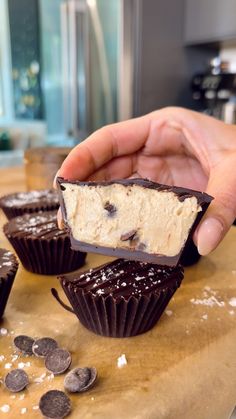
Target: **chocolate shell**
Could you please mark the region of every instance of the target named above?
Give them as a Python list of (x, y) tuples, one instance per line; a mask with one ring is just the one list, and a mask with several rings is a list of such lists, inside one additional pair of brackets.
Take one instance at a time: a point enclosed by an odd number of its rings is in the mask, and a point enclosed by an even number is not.
[(84, 265), (86, 254), (82, 252), (71, 250), (70, 241), (68, 233), (64, 230), (59, 230), (57, 223), (57, 211), (47, 211), (30, 214), (25, 214), (22, 216), (14, 218), (4, 225), (3, 231), (16, 252), (25, 269), (38, 274), (55, 275), (76, 270)]
[(5, 249), (0, 248), (0, 253), (0, 318), (3, 316), (6, 305), (10, 294), (11, 290), (15, 277), (18, 267), (18, 263), (16, 258), (13, 253)]
[[(90, 270), (82, 274), (62, 276), (58, 277), (62, 287), (72, 307), (67, 309), (74, 312), (82, 324), (88, 329), (95, 333), (103, 336), (118, 337), (125, 337), (134, 336), (148, 331), (156, 324), (174, 293), (180, 285), (183, 278), (183, 268), (161, 267), (154, 264), (119, 259), (112, 262)], [(62, 304), (65, 309), (65, 304), (61, 302), (56, 290), (52, 290), (53, 294)]]
[(53, 190), (33, 190), (35, 191), (24, 192), (20, 192), (12, 194), (6, 195), (0, 198), (0, 207), (3, 211), (9, 220), (15, 217), (20, 216), (26, 213), (32, 213), (42, 211), (50, 211), (55, 210), (59, 208), (59, 200), (57, 191)]
[(180, 262), (181, 256), (197, 225), (204, 214), (213, 198), (205, 193), (179, 187), (173, 187), (156, 183), (143, 179), (129, 179), (104, 182), (86, 182), (70, 181), (58, 178), (57, 183), (60, 194), (60, 200), (64, 221), (70, 233), (71, 243), (73, 249), (146, 262), (161, 265), (176, 266)]

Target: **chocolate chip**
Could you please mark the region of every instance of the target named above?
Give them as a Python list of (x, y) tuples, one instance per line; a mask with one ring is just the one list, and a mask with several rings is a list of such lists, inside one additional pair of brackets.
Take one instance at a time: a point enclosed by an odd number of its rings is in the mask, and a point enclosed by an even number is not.
[(117, 211), (117, 208), (112, 204), (108, 201), (107, 201), (104, 206), (104, 208), (108, 213), (109, 217), (110, 216), (114, 215)]
[(65, 417), (70, 413), (72, 408), (71, 406), (71, 402), (67, 395), (63, 392), (58, 390), (51, 390), (47, 392), (40, 398), (39, 404), (39, 408), (43, 416), (49, 419), (58, 418), (56, 419), (61, 419)]
[(46, 368), (54, 374), (57, 375), (64, 373), (69, 367), (71, 363), (72, 360), (71, 355), (67, 350), (58, 348), (52, 351), (46, 356), (45, 363)]
[(69, 372), (66, 376), (64, 380), (64, 386), (66, 390), (73, 393), (78, 392), (84, 392), (91, 388), (95, 381), (97, 377), (97, 372), (96, 368), (90, 368), (87, 367), (83, 368), (76, 368)]
[(60, 184), (60, 188), (63, 192), (64, 190), (65, 192), (66, 188), (64, 185)]
[(130, 231), (122, 234), (120, 238), (121, 241), (133, 240), (137, 232), (137, 230), (134, 230), (134, 229)]
[(146, 244), (142, 242), (138, 243), (138, 244), (136, 248), (137, 250), (144, 251), (146, 248)]
[(34, 343), (32, 347), (32, 350), (35, 355), (39, 357), (45, 357), (52, 351), (57, 348), (58, 348), (58, 346), (57, 342), (53, 339), (49, 337), (45, 337), (43, 338), (37, 339)]
[(24, 370), (20, 369), (15, 369), (11, 371), (6, 375), (4, 382), (7, 389), (12, 392), (18, 392), (24, 389), (29, 383), (29, 379), (27, 374)]
[(23, 353), (28, 355), (32, 355), (33, 354), (32, 349), (32, 347), (34, 343), (34, 339), (28, 336), (24, 335), (18, 335), (20, 336), (16, 336), (13, 341), (16, 348)]

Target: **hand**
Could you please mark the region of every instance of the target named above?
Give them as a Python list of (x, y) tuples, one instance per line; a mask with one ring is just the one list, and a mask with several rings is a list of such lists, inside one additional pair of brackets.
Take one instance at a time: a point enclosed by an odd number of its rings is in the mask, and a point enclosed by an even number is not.
[(122, 178), (137, 177), (147, 178), (164, 184), (181, 186), (207, 192), (215, 198), (194, 234), (194, 239), (200, 254), (205, 255), (214, 249), (222, 239), (236, 217), (236, 127), (222, 122), (205, 115), (181, 108), (168, 107), (151, 113), (142, 117), (107, 126), (95, 132), (83, 142), (74, 148), (63, 163), (57, 175), (68, 179), (87, 180), (105, 180)]

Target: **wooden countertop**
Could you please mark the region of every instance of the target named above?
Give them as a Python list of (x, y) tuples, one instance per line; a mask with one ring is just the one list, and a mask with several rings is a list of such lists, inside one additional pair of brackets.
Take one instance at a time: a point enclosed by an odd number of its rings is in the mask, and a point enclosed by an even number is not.
[[(86, 393), (71, 396), (73, 407), (71, 418), (82, 419), (92, 418), (109, 419), (227, 419), (235, 404), (236, 372), (235, 344), (236, 340), (236, 308), (229, 304), (231, 299), (236, 297), (236, 260), (235, 255), (236, 227), (233, 227), (217, 250), (208, 257), (202, 258), (198, 264), (186, 270), (184, 281), (156, 327), (148, 333), (132, 338), (119, 339), (99, 337), (83, 328), (75, 317), (62, 309), (50, 294), (50, 287), (56, 287), (64, 298), (55, 277), (34, 275), (26, 271), (20, 266), (1, 326), (8, 330), (8, 334), (0, 337), (0, 354), (6, 357), (0, 361), (0, 373), (1, 379), (9, 370), (4, 367), (10, 362), (14, 368), (19, 362), (30, 363), (24, 368), (29, 374), (31, 382), (27, 390), (13, 396), (1, 385), (0, 392), (0, 408), (6, 404), (10, 406), (10, 410), (7, 414), (0, 411), (0, 417), (13, 418), (21, 418), (21, 408), (28, 408), (24, 416), (32, 419), (41, 417), (39, 411), (34, 409), (43, 393), (52, 388), (63, 389), (63, 375), (51, 379), (50, 374), (43, 378), (45, 371), (42, 359), (20, 357), (12, 363), (13, 348), (11, 343), (15, 335), (26, 334), (35, 337), (50, 336), (56, 338), (61, 346), (71, 351), (73, 359), (73, 366), (96, 366), (99, 378), (95, 387)], [(0, 169), (0, 195), (11, 192), (25, 189), (23, 170), (20, 168)], [(102, 256), (89, 254), (86, 267), (96, 266), (109, 259)], [(125, 353), (128, 364), (121, 369), (117, 368), (117, 358)], [(11, 247), (0, 231), (0, 247)], [(1, 227), (6, 220), (1, 213), (0, 218)], [(32, 381), (40, 377), (39, 383)]]

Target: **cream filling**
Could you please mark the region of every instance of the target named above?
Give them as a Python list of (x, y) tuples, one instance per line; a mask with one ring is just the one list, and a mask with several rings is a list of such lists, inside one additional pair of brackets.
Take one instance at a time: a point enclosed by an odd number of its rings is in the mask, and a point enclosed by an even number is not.
[(65, 189), (62, 193), (66, 209), (67, 221), (74, 239), (92, 245), (116, 248), (143, 250), (148, 253), (165, 255), (169, 257), (177, 255), (184, 245), (190, 229), (196, 218), (198, 212), (202, 210), (194, 196), (185, 199), (181, 202), (173, 191), (161, 191), (145, 188), (138, 185), (125, 186), (118, 184), (114, 184), (107, 186), (92, 186), (63, 183)]

